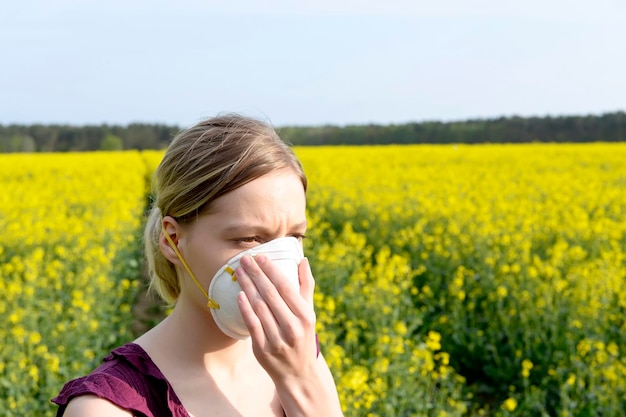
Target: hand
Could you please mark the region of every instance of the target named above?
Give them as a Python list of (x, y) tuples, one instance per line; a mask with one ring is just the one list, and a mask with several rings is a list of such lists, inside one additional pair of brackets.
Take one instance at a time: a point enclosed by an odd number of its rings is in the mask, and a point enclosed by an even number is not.
[(315, 315), (313, 305), (314, 279), (307, 259), (302, 260), (299, 266), (299, 276), (300, 290), (296, 289), (270, 260), (263, 256), (251, 257), (247, 256), (241, 259), (241, 265), (236, 272), (242, 291), (238, 296), (239, 308), (251, 335), (254, 354), (276, 385), (277, 393), (287, 416), (301, 417), (316, 416), (336, 417), (343, 416), (333, 378), (322, 355), (317, 356), (317, 346), (315, 336)]
[(299, 291), (266, 256), (260, 255), (255, 257), (246, 256), (241, 259), (241, 266), (236, 270), (237, 278), (242, 290), (238, 298), (239, 308), (251, 335), (254, 354), (258, 360), (275, 382), (316, 372), (315, 367), (317, 348), (315, 338), (315, 314), (313, 306), (314, 281), (307, 258), (303, 259), (298, 267), (300, 287)]

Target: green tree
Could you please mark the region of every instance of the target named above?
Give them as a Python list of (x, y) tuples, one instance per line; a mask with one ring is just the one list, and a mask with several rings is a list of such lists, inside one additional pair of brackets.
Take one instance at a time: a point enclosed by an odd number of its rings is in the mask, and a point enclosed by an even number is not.
[(36, 144), (33, 138), (29, 136), (25, 135), (15, 134), (8, 138), (4, 138), (0, 139), (0, 152), (36, 152)]
[(107, 151), (123, 150), (123, 140), (118, 136), (108, 133), (102, 140), (100, 144), (100, 150)]

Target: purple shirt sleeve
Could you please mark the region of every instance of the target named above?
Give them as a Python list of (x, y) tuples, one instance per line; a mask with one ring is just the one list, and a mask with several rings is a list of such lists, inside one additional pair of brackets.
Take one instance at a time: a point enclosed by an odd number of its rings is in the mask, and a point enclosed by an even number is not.
[(181, 417), (189, 417), (187, 413), (167, 380), (143, 349), (138, 345), (130, 343), (114, 350), (111, 354), (105, 358), (103, 364), (90, 374), (66, 383), (58, 396), (51, 400), (59, 406), (57, 417), (62, 416), (70, 400), (75, 397), (82, 395), (95, 395), (105, 399), (121, 408), (131, 411), (135, 416), (144, 417), (168, 416)]

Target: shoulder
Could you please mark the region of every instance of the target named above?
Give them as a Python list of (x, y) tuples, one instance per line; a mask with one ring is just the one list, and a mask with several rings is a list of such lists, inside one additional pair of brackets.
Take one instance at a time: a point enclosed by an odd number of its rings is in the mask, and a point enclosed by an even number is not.
[(67, 382), (57, 397), (51, 400), (59, 406), (58, 416), (83, 415), (95, 416), (106, 415), (116, 416), (120, 415), (129, 416), (133, 412), (149, 416), (160, 410), (168, 409), (170, 404), (162, 398), (168, 398), (169, 384), (145, 352), (138, 345), (128, 344), (114, 350), (103, 362), (98, 368), (88, 375)]
[[(59, 415), (67, 416), (67, 410), (71, 408), (75, 410), (90, 410), (89, 414), (79, 413), (74, 415), (92, 415), (90, 411), (99, 410), (108, 404), (120, 410), (147, 411), (146, 393), (138, 391), (136, 387), (137, 381), (130, 378), (124, 378), (128, 373), (123, 371), (121, 376), (116, 368), (108, 368), (104, 370), (97, 370), (90, 374), (67, 382), (62, 389), (57, 397), (51, 400), (59, 406)], [(106, 371), (113, 370), (117, 371), (110, 373)], [(78, 409), (76, 404), (81, 405)], [(101, 414), (93, 414), (97, 416)]]
[(68, 403), (62, 416), (67, 417), (128, 417), (134, 415), (129, 411), (125, 410), (117, 406), (108, 400), (99, 397), (95, 395), (83, 395), (74, 398)]

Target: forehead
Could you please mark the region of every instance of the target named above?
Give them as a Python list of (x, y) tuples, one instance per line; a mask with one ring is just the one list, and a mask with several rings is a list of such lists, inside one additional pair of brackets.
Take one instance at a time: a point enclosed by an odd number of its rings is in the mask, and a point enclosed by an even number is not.
[(281, 170), (260, 177), (230, 192), (214, 201), (208, 213), (245, 221), (271, 221), (278, 218), (301, 221), (305, 217), (306, 201), (304, 187), (299, 176), (293, 170)]

